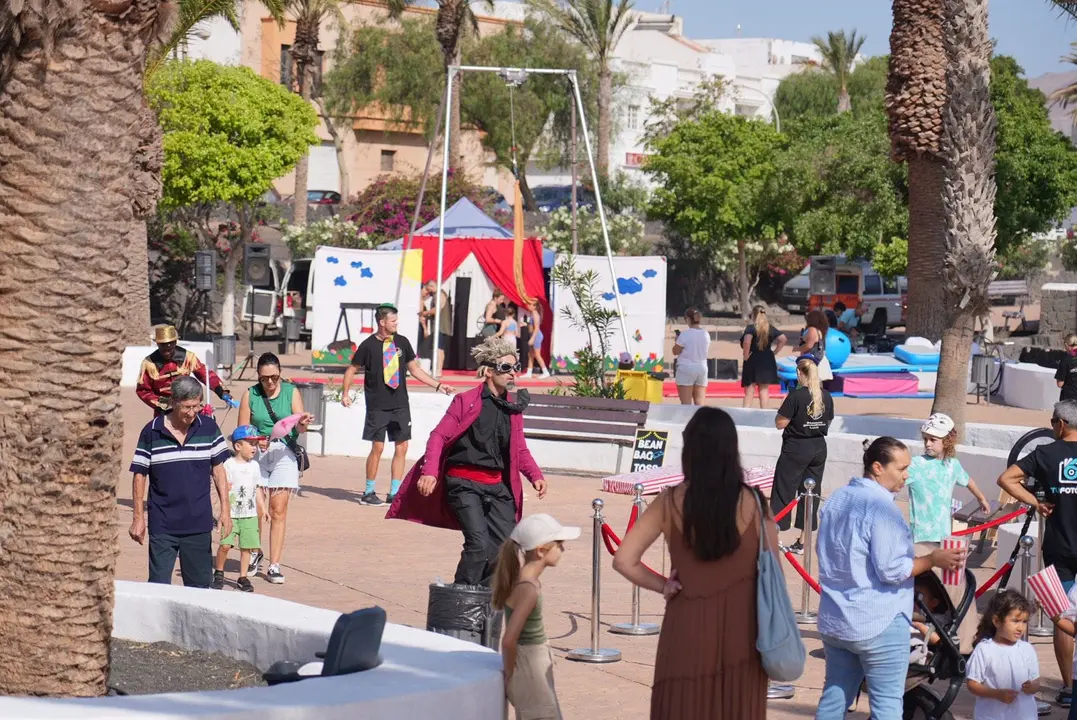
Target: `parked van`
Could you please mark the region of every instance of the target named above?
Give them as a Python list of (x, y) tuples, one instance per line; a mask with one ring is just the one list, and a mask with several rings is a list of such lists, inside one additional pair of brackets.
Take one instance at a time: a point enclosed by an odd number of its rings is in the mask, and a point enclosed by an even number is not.
[(879, 275), (869, 261), (847, 261), (841, 259), (836, 269), (836, 294), (810, 296), (810, 264), (785, 284), (782, 293), (782, 306), (791, 313), (804, 313), (810, 310), (832, 308), (836, 302), (841, 301), (848, 307), (853, 307), (862, 299), (868, 307), (863, 322), (878, 327), (883, 323), (888, 327), (904, 325), (903, 308), (903, 294), (907, 292), (907, 281), (905, 277), (886, 279)]
[(252, 320), (255, 324), (282, 329), (284, 316), (295, 316), (300, 318), (300, 337), (309, 341), (313, 322), (312, 304), (313, 298), (313, 263), (311, 258), (303, 258), (287, 263), (275, 259), (270, 262), (273, 288), (253, 288), (245, 285), (242, 306), (244, 323)]

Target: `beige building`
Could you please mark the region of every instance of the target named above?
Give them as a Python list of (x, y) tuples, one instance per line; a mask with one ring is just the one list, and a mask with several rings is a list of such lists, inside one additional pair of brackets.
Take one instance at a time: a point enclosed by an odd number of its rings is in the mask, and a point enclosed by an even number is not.
[[(380, 175), (387, 173), (419, 174), (427, 159), (428, 146), (419, 124), (393, 121), (389, 112), (375, 106), (357, 109), (350, 131), (342, 134), (342, 158), (347, 171), (350, 195), (359, 192)], [(239, 36), (224, 22), (211, 23), (190, 44), (189, 55), (250, 67), (264, 77), (285, 84), (291, 83), (294, 69), (289, 50), (294, 39), (295, 23), (289, 20), (282, 29), (270, 18), (263, 5), (255, 0), (247, 0), (244, 5)], [(510, 195), (512, 178), (509, 172), (494, 165), (492, 153), (484, 152), (477, 130), (465, 128), (461, 152), (462, 167), (472, 179)], [(317, 130), (322, 145), (311, 147), (308, 189), (341, 191), (338, 156), (332, 139), (322, 119)], [(386, 4), (378, 0), (352, 0), (342, 7), (348, 25), (388, 21)], [(482, 34), (499, 32), (507, 23), (522, 24), (522, 13), (509, 6), (496, 13), (507, 17), (479, 16), (479, 27)], [(333, 21), (321, 26), (319, 47), (324, 57), (322, 72), (329, 72), (333, 53), (342, 31)], [(294, 174), (288, 174), (274, 183), (280, 195), (291, 195), (294, 189)], [(436, 15), (436, 8), (412, 7), (405, 12), (415, 17)], [(431, 167), (432, 174), (442, 171), (442, 152), (439, 146)]]

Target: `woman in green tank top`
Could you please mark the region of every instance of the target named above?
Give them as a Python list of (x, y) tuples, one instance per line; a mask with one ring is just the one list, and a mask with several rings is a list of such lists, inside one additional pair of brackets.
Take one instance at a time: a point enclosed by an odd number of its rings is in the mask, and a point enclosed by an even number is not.
[(562, 719), (553, 679), (553, 657), (544, 628), (540, 576), (546, 568), (556, 566), (563, 555), (565, 541), (578, 539), (581, 528), (561, 526), (551, 515), (539, 514), (523, 518), (500, 549), (494, 581), (492, 606), (505, 611), (505, 628), (502, 640), (503, 669), (506, 695), (516, 710), (516, 719), (535, 718), (558, 720)]

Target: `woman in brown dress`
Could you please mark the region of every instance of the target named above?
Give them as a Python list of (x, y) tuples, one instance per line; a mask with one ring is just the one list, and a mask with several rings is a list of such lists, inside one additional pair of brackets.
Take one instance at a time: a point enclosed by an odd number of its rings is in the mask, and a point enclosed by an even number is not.
[[(772, 549), (777, 547), (776, 525), (769, 516), (761, 520), (752, 489), (744, 484), (735, 423), (727, 413), (717, 408), (700, 407), (685, 428), (682, 458), (685, 482), (660, 494), (628, 533), (613, 560), (614, 569), (640, 587), (665, 594), (668, 600), (658, 645), (650, 713), (652, 720), (711, 720), (715, 718), (762, 720), (766, 717), (767, 678), (757, 648), (756, 586), (760, 528), (766, 528)], [(663, 534), (669, 544), (673, 571), (667, 581), (642, 566), (642, 555)]]

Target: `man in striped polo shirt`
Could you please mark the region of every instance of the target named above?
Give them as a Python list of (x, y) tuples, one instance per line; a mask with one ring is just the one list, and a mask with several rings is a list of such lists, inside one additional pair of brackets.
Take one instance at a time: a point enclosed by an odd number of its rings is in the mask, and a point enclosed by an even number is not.
[[(227, 479), (223, 464), (231, 456), (215, 420), (202, 414), (202, 388), (196, 379), (186, 376), (175, 379), (172, 385), (172, 404), (169, 414), (156, 417), (142, 429), (132, 462), (134, 518), (128, 535), (140, 544), (145, 544), (147, 533), (149, 537), (149, 582), (169, 584), (178, 554), (182, 577), (185, 586), (208, 588), (212, 581), (213, 560), (211, 535), (214, 523), (210, 487), (212, 481), (220, 500), (220, 525), (223, 538), (231, 533), (230, 503)], [(146, 511), (147, 489), (148, 493), (148, 527)]]

